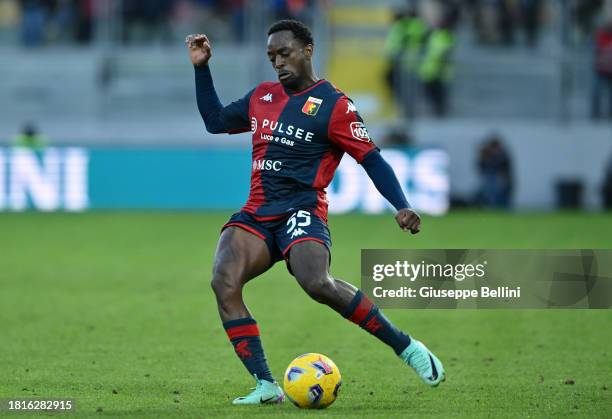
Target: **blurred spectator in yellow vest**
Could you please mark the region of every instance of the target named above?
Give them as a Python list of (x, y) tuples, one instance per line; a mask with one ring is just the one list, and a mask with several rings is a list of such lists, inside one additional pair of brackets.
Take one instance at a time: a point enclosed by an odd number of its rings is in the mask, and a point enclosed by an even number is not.
[(14, 138), (13, 146), (27, 148), (35, 150), (41, 150), (46, 147), (46, 138), (42, 135), (38, 133), (36, 126), (32, 123), (28, 122), (24, 126), (21, 133)]
[(424, 41), (428, 30), (427, 24), (420, 18), (415, 8), (410, 8), (406, 11), (397, 13), (385, 42), (385, 51), (388, 58), (393, 61), (399, 61), (409, 68), (415, 68), (419, 61), (423, 46)]
[(432, 107), (434, 114), (440, 117), (447, 115), (448, 111), (448, 95), (449, 85), (453, 76), (453, 71), (452, 54), (456, 40), (452, 30), (456, 21), (456, 17), (448, 15), (442, 19), (440, 24), (432, 30), (427, 40), (425, 48), (425, 53), (419, 68), (419, 75), (425, 89), (425, 94)]
[(385, 42), (385, 52), (388, 62), (388, 67), (386, 75), (386, 80), (392, 95), (398, 104), (404, 107), (405, 116), (413, 116), (418, 80), (416, 75), (423, 51), (424, 44), (428, 30), (428, 26), (419, 16), (415, 8), (411, 7), (397, 13), (394, 17), (394, 21)]

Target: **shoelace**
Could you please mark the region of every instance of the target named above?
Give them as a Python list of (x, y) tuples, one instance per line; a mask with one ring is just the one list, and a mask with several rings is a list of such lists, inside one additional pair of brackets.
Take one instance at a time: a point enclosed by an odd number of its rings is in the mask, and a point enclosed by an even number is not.
[(422, 369), (427, 369), (429, 366), (429, 361), (428, 356), (423, 356), (420, 352), (416, 352), (412, 354), (411, 354), (409, 358), (409, 362), (412, 366), (412, 361), (414, 357), (414, 367), (417, 371), (421, 372)]

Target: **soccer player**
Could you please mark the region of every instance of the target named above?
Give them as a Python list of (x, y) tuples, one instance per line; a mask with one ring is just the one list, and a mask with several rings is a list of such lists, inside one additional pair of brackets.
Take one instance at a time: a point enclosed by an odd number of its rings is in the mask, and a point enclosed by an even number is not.
[(216, 252), (211, 284), (215, 294), (223, 326), (238, 356), (257, 383), (254, 391), (246, 396), (235, 398), (233, 404), (260, 404), (284, 401), (284, 393), (274, 379), (267, 364), (257, 323), (243, 301), (243, 287), (250, 280), (264, 273), (276, 262), (284, 259), (290, 272), (308, 295), (318, 302), (327, 305), (386, 344), (429, 385), (436, 386), (445, 378), (444, 370), (440, 360), (420, 342), (399, 330), (362, 292), (349, 283), (333, 278), (329, 271), (331, 241), (327, 223), (327, 203), (325, 191), (345, 151), (361, 164), (379, 191), (397, 210), (395, 218), (400, 228), (415, 235), (420, 229), (420, 217), (410, 207), (393, 171), (371, 139), (353, 102), (329, 82), (316, 76), (312, 62), (314, 43), (310, 30), (299, 21), (281, 20), (272, 25), (268, 31), (267, 54), (280, 82), (263, 82), (238, 100), (224, 107), (218, 99), (208, 63), (211, 56), (211, 43), (205, 35), (189, 35), (186, 41), (195, 71), (197, 105), (209, 133), (227, 133), (252, 132), (252, 165), (250, 195), (244, 207), (223, 226)]

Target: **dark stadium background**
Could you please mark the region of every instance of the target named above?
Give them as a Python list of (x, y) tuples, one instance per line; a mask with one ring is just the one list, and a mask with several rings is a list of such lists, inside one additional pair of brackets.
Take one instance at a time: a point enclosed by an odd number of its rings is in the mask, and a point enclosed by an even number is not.
[[(182, 40), (189, 33), (206, 32), (213, 44), (211, 67), (217, 90), (224, 104), (243, 95), (259, 82), (275, 78), (264, 53), (266, 27), (277, 18), (301, 18), (314, 29), (317, 74), (328, 79), (355, 100), (371, 134), (397, 172), (415, 207), (424, 215), (422, 234), (408, 237), (395, 227), (391, 212), (360, 169), (346, 157), (330, 190), (333, 273), (358, 285), (361, 248), (478, 248), (567, 249), (612, 247), (612, 81), (608, 52), (597, 55), (607, 44), (612, 5), (609, 0), (384, 1), (312, 0), (0, 0), (0, 323), (2, 327), (0, 398), (74, 398), (79, 416), (230, 416), (234, 415), (287, 416), (302, 413), (290, 405), (251, 410), (233, 408), (228, 402), (252, 385), (223, 335), (208, 282), (218, 230), (248, 196), (250, 135), (227, 136), (206, 134), (195, 103), (193, 72)], [(322, 352), (332, 357), (343, 373), (344, 385), (337, 402), (322, 415), (376, 417), (485, 417), (610, 417), (610, 312), (606, 310), (387, 310), (388, 317), (430, 345), (447, 365), (449, 380), (437, 390), (425, 389), (387, 350), (330, 311), (309, 300), (280, 264), (247, 287), (247, 302), (258, 320), (273, 372), (278, 379), (289, 361), (302, 352)], [(394, 55), (391, 37), (394, 20), (414, 5), (426, 30), (415, 64), (400, 64), (390, 73)], [(450, 75), (441, 86), (449, 97), (447, 109), (436, 113), (420, 67), (442, 26), (453, 42), (443, 56)], [(389, 75), (399, 75), (390, 90)]]

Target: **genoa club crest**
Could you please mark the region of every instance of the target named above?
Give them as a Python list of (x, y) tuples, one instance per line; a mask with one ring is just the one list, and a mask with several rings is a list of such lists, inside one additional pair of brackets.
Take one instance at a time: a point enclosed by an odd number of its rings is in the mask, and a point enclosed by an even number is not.
[(302, 109), (302, 112), (310, 116), (315, 116), (317, 113), (322, 103), (322, 99), (317, 98), (313, 97), (309, 97), (307, 101), (305, 103)]

